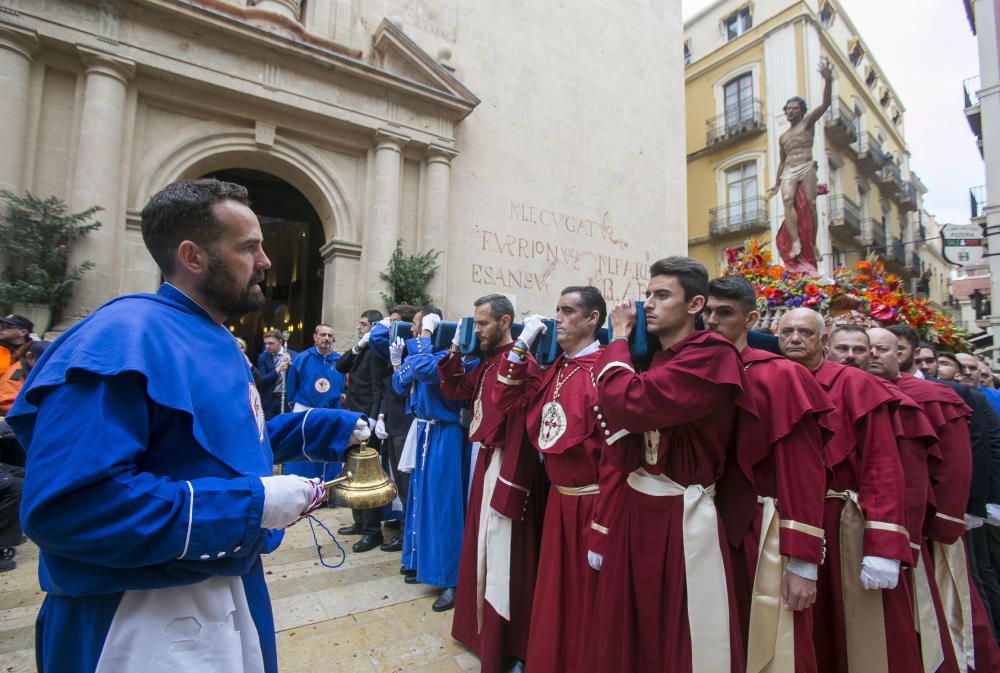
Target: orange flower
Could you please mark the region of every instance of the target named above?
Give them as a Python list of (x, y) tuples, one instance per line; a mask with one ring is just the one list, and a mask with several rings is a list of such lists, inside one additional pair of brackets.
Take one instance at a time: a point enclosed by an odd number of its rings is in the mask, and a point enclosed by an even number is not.
[(820, 291), (819, 287), (812, 283), (810, 283), (805, 286), (804, 290), (807, 295), (812, 296), (818, 295)]

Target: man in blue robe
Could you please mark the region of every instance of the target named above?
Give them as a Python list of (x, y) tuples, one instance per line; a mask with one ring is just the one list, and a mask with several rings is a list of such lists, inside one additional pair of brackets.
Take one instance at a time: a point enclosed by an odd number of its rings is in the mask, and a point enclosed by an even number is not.
[(37, 669), (43, 673), (163, 673), (176, 670), (273, 673), (277, 670), (273, 621), (260, 556), (276, 549), (286, 528), (322, 501), (319, 484), (296, 476), (272, 476), (272, 433), (279, 458), (308, 455), (325, 460), (369, 431), (364, 416), (337, 410), (284, 415), (267, 427), (248, 363), (222, 321), (259, 308), (264, 302), (260, 287), (270, 263), (262, 249), (262, 233), (241, 186), (209, 179), (174, 183), (155, 195), (142, 212), (143, 239), (166, 280), (156, 295), (129, 295), (112, 300), (66, 332), (40, 357), (7, 419), (27, 453), (21, 515), (25, 530), (40, 548), (39, 581), (46, 595), (36, 623)]
[(416, 574), (408, 574), (404, 581), (428, 584), (444, 589), (431, 608), (438, 612), (453, 609), (464, 525), (467, 482), (469, 472), (470, 450), (460, 423), (461, 403), (446, 399), (441, 392), (437, 363), (448, 355), (447, 351), (432, 351), (431, 337), (441, 319), (440, 309), (429, 306), (421, 309), (414, 318), (414, 325), (420, 325), (420, 336), (405, 341), (407, 357), (402, 359), (403, 344), (399, 340), (390, 347), (390, 360), (396, 370), (392, 379), (393, 387), (399, 395), (409, 393), (409, 406), (416, 419), (408, 441), (415, 442), (414, 464), (409, 486), (409, 501), (405, 509), (405, 524), (403, 538), (403, 567)]
[[(293, 411), (301, 411), (312, 408), (340, 409), (340, 399), (345, 383), (345, 377), (335, 368), (340, 355), (333, 350), (335, 339), (331, 325), (320, 323), (314, 329), (314, 346), (296, 355), (286, 373), (286, 397)], [(327, 480), (334, 478), (341, 471), (342, 463), (325, 464), (306, 461), (287, 462), (284, 473)]]

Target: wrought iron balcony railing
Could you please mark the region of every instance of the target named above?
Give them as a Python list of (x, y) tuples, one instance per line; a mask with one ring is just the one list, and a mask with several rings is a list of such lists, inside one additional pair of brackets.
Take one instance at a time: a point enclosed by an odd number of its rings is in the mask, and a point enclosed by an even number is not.
[(839, 97), (832, 104), (825, 116), (825, 125), (828, 132), (834, 140), (845, 145), (849, 145), (856, 142), (858, 133), (857, 118), (848, 104)]
[(867, 245), (876, 249), (880, 252), (884, 252), (886, 247), (886, 238), (885, 225), (881, 220), (877, 220), (873, 218), (866, 218), (862, 224), (863, 238)]
[(710, 209), (709, 214), (709, 232), (711, 236), (723, 236), (738, 233), (757, 231), (768, 228), (767, 201), (764, 197), (759, 196)]
[(970, 217), (973, 219), (979, 218), (983, 216), (986, 203), (986, 191), (984, 185), (973, 187), (969, 191), (970, 199), (970, 209), (971, 213)]
[(843, 232), (860, 241), (862, 236), (860, 209), (854, 202), (847, 197), (841, 195), (832, 197), (829, 202), (830, 210), (830, 227), (835, 232)]
[(723, 113), (711, 118), (706, 121), (706, 142), (709, 147), (715, 145), (750, 134), (762, 132), (767, 127), (763, 116), (761, 100), (755, 99), (750, 99), (741, 104), (727, 107)]

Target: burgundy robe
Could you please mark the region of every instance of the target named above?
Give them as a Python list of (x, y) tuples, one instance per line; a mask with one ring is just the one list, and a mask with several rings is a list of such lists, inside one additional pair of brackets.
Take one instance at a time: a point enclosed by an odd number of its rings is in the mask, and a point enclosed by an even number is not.
[[(624, 485), (625, 475), (612, 467), (604, 457), (603, 415), (598, 404), (595, 366), (602, 354), (597, 351), (571, 360), (562, 355), (541, 375), (532, 379), (526, 375), (527, 362), (513, 366), (510, 385), (499, 386), (498, 406), (505, 411), (525, 406), (528, 437), (542, 455), (544, 468), (552, 485), (548, 493), (525, 669), (527, 673), (574, 673), (579, 670), (579, 660), (600, 574), (588, 565), (587, 550), (603, 551), (605, 535), (598, 531), (604, 526), (593, 527), (599, 503), (614, 503)], [(539, 439), (544, 405), (553, 400), (557, 381), (562, 381), (558, 401), (566, 416), (565, 432), (550, 446), (543, 449)], [(559, 487), (580, 487), (598, 484), (600, 494), (571, 495), (560, 493)]]
[[(757, 414), (742, 413), (739, 420), (739, 470), (727, 469), (717, 500), (733, 545), (734, 579), (744, 636), (749, 628), (752, 592), (756, 570), (762, 520), (762, 507), (756, 504), (756, 496), (776, 498), (781, 524), (779, 535), (780, 554), (820, 565), (824, 560), (823, 515), (827, 479), (824, 446), (832, 431), (825, 417), (834, 409), (826, 394), (806, 368), (779, 355), (748, 347), (741, 353)], [(817, 669), (812, 639), (812, 608), (794, 614), (795, 642), (795, 670), (800, 673), (811, 673)], [(739, 484), (744, 480), (750, 481), (749, 499)]]
[[(507, 373), (507, 356), (513, 344), (508, 344), (483, 357), (476, 368), (466, 374), (460, 356), (452, 354), (438, 363), (442, 394), (449, 399), (474, 401), (481, 398), (483, 417), (478, 429), (470, 434), (470, 441), (481, 442), (473, 473), (461, 552), (452, 635), (479, 656), (483, 673), (499, 673), (505, 656), (525, 660), (532, 599), (535, 587), (541, 518), (544, 506), (544, 495), (538, 457), (526, 436), (523, 410), (505, 415), (493, 401), (499, 373)], [(503, 454), (499, 477), (489, 506), (512, 520), (510, 578), (510, 622), (499, 615), (488, 602), (484, 601), (482, 631), (478, 630), (477, 552), (485, 473), (492, 459), (493, 447), (502, 447)], [(528, 374), (537, 376), (538, 366), (529, 355)]]
[[(906, 530), (905, 480), (891, 415), (895, 399), (875, 377), (858, 369), (824, 361), (813, 373), (836, 408), (828, 417), (835, 434), (827, 446), (827, 463), (832, 472), (829, 488), (837, 492), (856, 491), (866, 523), (878, 522), (882, 527), (864, 528), (863, 555), (895, 559), (909, 564), (913, 559)], [(842, 599), (840, 521), (845, 502), (838, 498), (827, 498), (824, 519), (827, 547), (826, 562), (818, 583), (817, 601), (814, 607), (814, 640), (819, 671), (823, 673), (848, 673), (844, 607)], [(894, 590), (882, 590), (889, 673), (911, 673), (921, 668), (910, 596), (902, 580)]]
[[(682, 486), (716, 484), (735, 449), (736, 418), (741, 408), (752, 410), (742, 364), (735, 347), (721, 336), (705, 332), (695, 332), (669, 348), (654, 354), (649, 370), (639, 374), (632, 368), (627, 342), (615, 339), (605, 350), (598, 364), (598, 398), (608, 427), (603, 428), (609, 459), (617, 469), (627, 474), (641, 467), (650, 475), (665, 475)], [(591, 627), (580, 670), (596, 673), (689, 673), (692, 669), (691, 631), (699, 624), (689, 624), (682, 522), (683, 498), (648, 495), (626, 485), (617, 504), (607, 515), (608, 536)], [(729, 605), (711, 607), (729, 612), (730, 673), (741, 673), (744, 669), (743, 647), (732, 582), (732, 568), (722, 523), (717, 524)], [(660, 441), (647, 449), (643, 433), (658, 433)]]

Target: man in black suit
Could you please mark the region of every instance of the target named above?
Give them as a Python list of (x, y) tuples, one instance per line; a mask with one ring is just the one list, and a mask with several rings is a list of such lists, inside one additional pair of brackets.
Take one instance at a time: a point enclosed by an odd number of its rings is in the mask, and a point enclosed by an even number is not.
[(270, 419), (279, 414), (291, 410), (291, 400), (286, 400), (282, 410), (282, 401), (285, 391), (285, 374), (296, 351), (285, 348), (284, 341), (281, 333), (276, 330), (269, 330), (264, 337), (264, 351), (259, 354), (257, 361), (257, 368), (259, 375), (258, 388), (266, 419)]
[[(373, 309), (361, 313), (358, 325), (359, 342), (336, 361), (336, 369), (347, 377), (344, 402), (341, 408), (366, 414), (373, 430), (380, 411), (389, 367), (387, 362), (367, 347), (368, 337), (373, 326), (384, 318), (382, 313)], [(339, 533), (345, 535), (362, 534), (361, 538), (352, 547), (355, 552), (366, 552), (384, 543), (381, 528), (381, 508), (375, 509), (353, 510), (354, 524), (340, 529)], [(379, 440), (374, 437), (370, 442), (377, 447)]]

